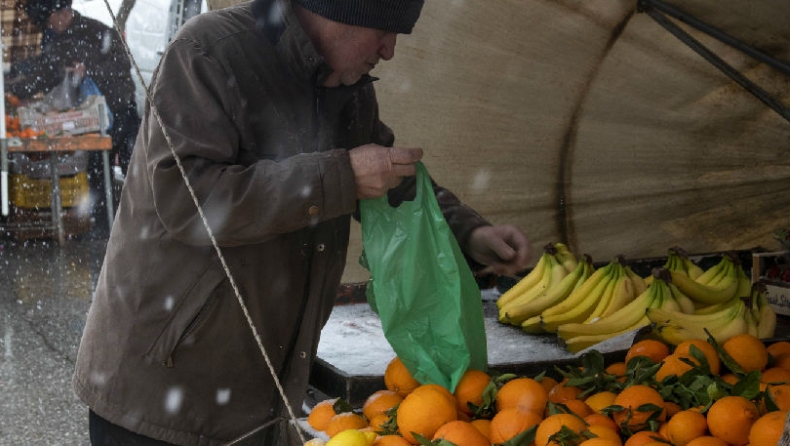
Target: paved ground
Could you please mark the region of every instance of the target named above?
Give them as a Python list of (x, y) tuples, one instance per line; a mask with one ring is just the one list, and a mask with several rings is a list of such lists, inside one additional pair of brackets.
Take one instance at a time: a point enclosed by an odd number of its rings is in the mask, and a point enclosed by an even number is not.
[(17, 446), (84, 446), (89, 444), (87, 429), (87, 409), (74, 395), (71, 385), (71, 375), (94, 284), (98, 275), (106, 241), (100, 237), (85, 236), (79, 240), (71, 240), (61, 247), (49, 241), (33, 241), (17, 243), (7, 239), (0, 239), (0, 445)]

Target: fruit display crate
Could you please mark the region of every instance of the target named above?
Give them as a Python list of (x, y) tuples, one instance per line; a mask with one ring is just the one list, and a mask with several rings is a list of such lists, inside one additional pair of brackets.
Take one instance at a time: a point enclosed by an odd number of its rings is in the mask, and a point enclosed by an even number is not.
[[(319, 399), (325, 396), (340, 397), (346, 400), (353, 406), (360, 406), (371, 393), (384, 387), (383, 375), (388, 363), (395, 355), (383, 334), (380, 320), (364, 299), (364, 288), (356, 287), (340, 295), (334, 310), (323, 331), (310, 379), (311, 390), (317, 393)], [(545, 372), (550, 375), (559, 376), (555, 367), (580, 364), (580, 358), (584, 351), (573, 355), (558, 344), (556, 334), (535, 335), (524, 333), (520, 328), (500, 323), (495, 302), (499, 295), (515, 283), (498, 277), (490, 287), (481, 290), (484, 311), (490, 371), (532, 376)], [(607, 362), (616, 362), (624, 359), (626, 351), (634, 341), (648, 334), (649, 328), (615, 337), (592, 347), (601, 352)], [(641, 275), (648, 275), (653, 268), (661, 266), (666, 262), (666, 258), (652, 258), (629, 262), (633, 269)], [(790, 339), (790, 317), (780, 314), (774, 339)], [(720, 261), (721, 253), (692, 256), (695, 261), (705, 269)], [(747, 270), (751, 268), (753, 251), (736, 252)]]

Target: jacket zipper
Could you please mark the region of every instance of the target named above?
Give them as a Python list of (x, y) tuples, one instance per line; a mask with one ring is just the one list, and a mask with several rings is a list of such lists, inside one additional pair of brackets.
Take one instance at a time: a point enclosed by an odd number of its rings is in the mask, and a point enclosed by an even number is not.
[(192, 320), (179, 338), (179, 341), (176, 343), (164, 364), (167, 368), (172, 368), (174, 364), (172, 356), (175, 350), (182, 342), (185, 338), (193, 332), (203, 323), (206, 318), (206, 315), (214, 302), (217, 298), (216, 292), (213, 292)]
[(313, 148), (313, 152), (318, 152), (320, 147), (319, 143), (320, 125), (320, 109), (322, 96), (324, 91), (322, 87), (314, 87), (314, 97), (312, 115), (312, 132)]

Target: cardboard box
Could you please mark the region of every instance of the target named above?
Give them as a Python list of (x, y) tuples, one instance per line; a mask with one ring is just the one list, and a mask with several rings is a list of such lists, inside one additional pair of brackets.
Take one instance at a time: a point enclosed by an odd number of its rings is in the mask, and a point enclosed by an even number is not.
[(785, 315), (790, 315), (790, 282), (782, 281), (782, 277), (783, 272), (790, 268), (790, 251), (776, 251), (778, 252), (760, 253), (754, 253), (752, 265), (752, 282), (762, 281), (766, 286), (766, 298), (770, 304), (778, 314)]

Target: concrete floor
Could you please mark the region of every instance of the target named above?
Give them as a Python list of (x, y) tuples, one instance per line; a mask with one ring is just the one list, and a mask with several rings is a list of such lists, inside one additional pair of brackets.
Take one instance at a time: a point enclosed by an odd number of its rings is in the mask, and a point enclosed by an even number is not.
[(78, 240), (70, 240), (63, 246), (45, 240), (20, 243), (0, 238), (0, 396), (0, 445), (18, 446), (89, 445), (87, 425), (87, 409), (76, 397), (71, 388), (71, 377), (81, 334), (84, 325), (93, 287), (97, 279), (106, 243), (104, 238), (87, 235)]

